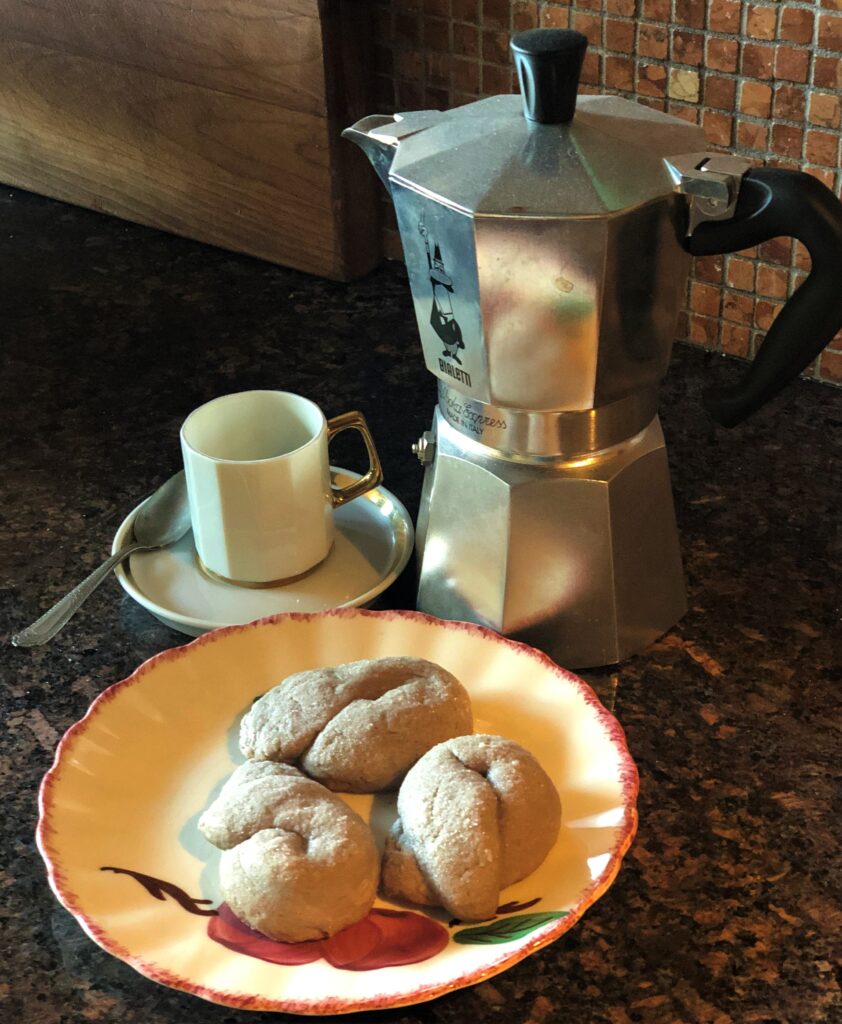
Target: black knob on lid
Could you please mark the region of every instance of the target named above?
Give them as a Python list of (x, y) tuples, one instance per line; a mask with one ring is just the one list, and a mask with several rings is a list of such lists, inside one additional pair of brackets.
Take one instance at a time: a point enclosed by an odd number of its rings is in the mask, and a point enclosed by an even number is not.
[(583, 34), (572, 30), (554, 29), (535, 29), (520, 33), (512, 37), (510, 44), (519, 77), (525, 116), (530, 121), (548, 124), (562, 124), (572, 121), (575, 111), (579, 79), (588, 41)]

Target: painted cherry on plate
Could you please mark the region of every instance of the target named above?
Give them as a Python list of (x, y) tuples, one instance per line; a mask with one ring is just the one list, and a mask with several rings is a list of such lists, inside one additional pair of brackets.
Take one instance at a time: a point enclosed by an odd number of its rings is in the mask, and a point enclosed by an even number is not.
[(447, 944), (450, 938), (447, 929), (434, 920), (412, 912), (373, 908), (366, 917), (329, 938), (299, 943), (287, 943), (271, 939), (250, 928), (236, 917), (224, 902), (208, 924), (208, 936), (231, 950), (269, 962), (289, 966), (310, 963), (322, 958), (338, 969), (362, 971), (423, 961), (437, 955)]

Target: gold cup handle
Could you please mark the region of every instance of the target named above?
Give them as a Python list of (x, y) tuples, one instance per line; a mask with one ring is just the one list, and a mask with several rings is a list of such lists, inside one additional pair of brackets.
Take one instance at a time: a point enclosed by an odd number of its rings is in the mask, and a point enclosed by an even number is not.
[(353, 483), (341, 488), (331, 487), (334, 509), (379, 486), (383, 479), (381, 463), (364, 415), (358, 411), (352, 411), (327, 420), (328, 442), (339, 433), (347, 429), (355, 429), (362, 435), (369, 459), (369, 467), (365, 475)]

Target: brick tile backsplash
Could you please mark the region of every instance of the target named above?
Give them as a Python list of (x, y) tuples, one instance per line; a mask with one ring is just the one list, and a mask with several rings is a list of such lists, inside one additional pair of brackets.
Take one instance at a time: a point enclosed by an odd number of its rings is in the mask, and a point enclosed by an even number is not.
[[(369, 0), (375, 41), (376, 96), (380, 112), (461, 105), (484, 96), (518, 89), (507, 44), (512, 33), (540, 26), (577, 28), (591, 43), (581, 78), (581, 92), (618, 94), (703, 126), (709, 147), (737, 152), (755, 163), (805, 170), (842, 195), (842, 0), (570, 0)], [(806, 248), (790, 239), (776, 239), (741, 253), (694, 260), (678, 325), (679, 337), (704, 347), (751, 359), (788, 296), (803, 282), (811, 265)], [(842, 387), (842, 331), (806, 373)], [(401, 256), (393, 217), (386, 217), (386, 254)]]

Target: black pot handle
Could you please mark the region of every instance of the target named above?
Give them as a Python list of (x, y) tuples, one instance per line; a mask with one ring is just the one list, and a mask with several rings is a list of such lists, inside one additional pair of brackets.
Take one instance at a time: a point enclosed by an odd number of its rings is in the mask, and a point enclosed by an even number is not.
[(804, 244), (812, 259), (812, 271), (780, 311), (750, 367), (736, 386), (707, 393), (704, 402), (712, 417), (724, 426), (733, 426), (751, 415), (808, 366), (842, 327), (842, 203), (824, 184), (804, 172), (770, 168), (751, 168), (743, 176), (733, 218), (726, 220), (701, 222), (684, 244), (696, 256), (728, 253), (762, 243), (777, 236), (793, 236)]

